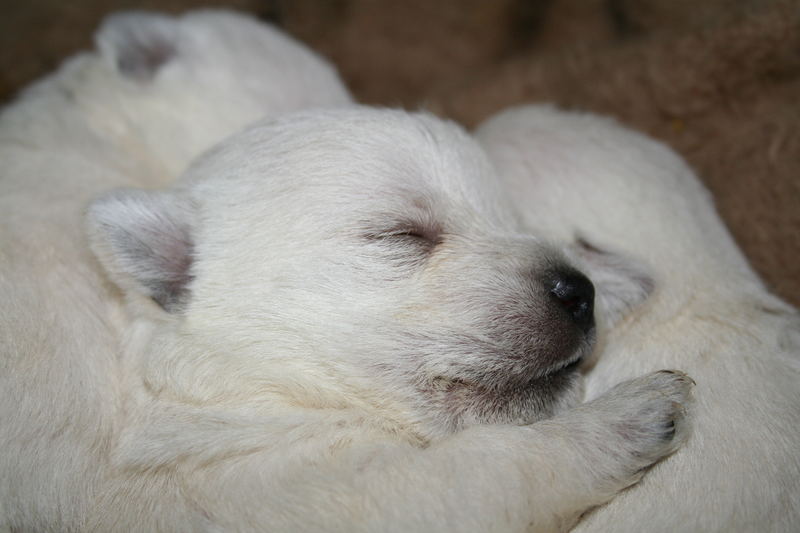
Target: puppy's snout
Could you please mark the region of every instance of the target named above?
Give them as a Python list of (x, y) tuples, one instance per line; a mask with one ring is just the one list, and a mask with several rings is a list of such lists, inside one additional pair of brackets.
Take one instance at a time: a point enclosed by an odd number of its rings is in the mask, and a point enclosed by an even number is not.
[(563, 271), (555, 274), (550, 281), (550, 293), (570, 316), (576, 325), (586, 332), (592, 327), (594, 322), (593, 315), (594, 297), (595, 291), (592, 283), (586, 276), (576, 271)]

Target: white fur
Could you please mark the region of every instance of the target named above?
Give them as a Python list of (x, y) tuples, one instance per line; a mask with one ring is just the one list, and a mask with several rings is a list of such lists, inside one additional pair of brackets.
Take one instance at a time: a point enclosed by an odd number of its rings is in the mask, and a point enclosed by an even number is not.
[[(96, 497), (96, 479), (105, 474), (98, 464), (107, 461), (120, 404), (120, 388), (125, 379), (116, 344), (129, 323), (117, 290), (106, 281), (85, 240), (83, 213), (91, 198), (116, 186), (151, 186), (172, 181), (200, 151), (259, 116), (275, 115), (301, 107), (348, 104), (350, 98), (329, 65), (276, 30), (245, 17), (226, 12), (202, 11), (175, 18), (137, 14), (110, 19), (101, 30), (100, 43), (114, 36), (117, 26), (144, 17), (143, 34), (154, 16), (162, 30), (168, 25), (179, 54), (159, 67), (148, 82), (120, 73), (110, 56), (117, 49), (109, 43), (103, 46), (105, 54), (85, 53), (72, 58), (54, 74), (25, 90), (0, 116), (0, 410), (0, 524), (8, 523), (26, 531), (69, 530), (84, 522), (88, 503)], [(136, 46), (122, 37), (117, 46)]]
[[(26, 89), (12, 108), (4, 109), (1, 136), (4, 147), (35, 148), (57, 154), (80, 155), (107, 173), (121, 174), (129, 180), (147, 185), (162, 185), (175, 179), (195, 156), (219, 140), (259, 118), (312, 107), (348, 105), (351, 99), (335, 72), (327, 62), (277, 30), (245, 16), (220, 10), (199, 10), (177, 18), (143, 12), (122, 13), (108, 17), (95, 36), (100, 52), (82, 53), (68, 60), (57, 72)], [(162, 63), (152, 64), (143, 51), (152, 40), (169, 50)], [(126, 57), (131, 72), (119, 68), (119, 57)], [(106, 187), (113, 184), (105, 177)]]
[[(624, 383), (591, 403), (565, 410), (580, 391), (573, 373), (561, 368), (590, 349), (591, 334), (579, 334), (547, 292), (545, 276), (570, 266), (560, 251), (520, 232), (481, 150), (461, 129), (426, 116), (376, 110), (314, 111), (257, 124), (201, 157), (176, 187), (160, 191), (121, 189), (104, 195), (88, 209), (88, 237), (83, 235), (81, 213), (89, 199), (114, 187), (164, 185), (200, 151), (254, 117), (322, 104), (339, 105), (350, 101), (328, 66), (270, 29), (229, 13), (202, 12), (175, 19), (143, 14), (111, 19), (98, 36), (103, 57), (85, 54), (33, 88), (0, 117), (2, 248), (0, 252), (0, 526), (23, 531), (454, 531), (565, 530), (587, 510), (639, 480), (643, 469), (676, 449), (687, 437), (685, 411), (691, 381), (681, 373), (658, 372)], [(558, 380), (564, 378), (541, 406), (525, 401)], [(621, 284), (629, 275), (611, 267), (605, 277)]]
[(605, 345), (587, 379), (588, 398), (595, 397), (616, 382), (663, 366), (686, 370), (696, 381), (696, 430), (689, 444), (649, 473), (645, 481), (587, 517), (575, 531), (675, 532), (795, 531), (800, 518), (800, 322), (796, 310), (769, 294), (747, 263), (714, 210), (710, 196), (684, 162), (664, 146), (606, 119), (587, 114), (561, 112), (548, 107), (529, 106), (507, 110), (486, 122), (476, 133), (498, 168), (530, 230), (571, 241), (579, 236), (602, 248), (620, 251), (642, 259), (654, 277), (655, 291), (646, 304), (605, 334)]
[[(517, 403), (507, 382), (535, 372), (513, 360), (513, 346), (501, 344), (519, 333), (511, 318), (522, 312), (546, 316), (554, 302), (525, 286), (538, 284), (537, 274), (565, 261), (557, 251), (515, 231), (508, 206), (489, 178), (491, 170), (477, 146), (460, 129), (423, 115), (355, 108), (345, 111), (306, 113), (256, 125), (201, 158), (174, 190), (154, 193), (120, 191), (96, 202), (88, 214), (95, 248), (111, 274), (128, 293), (136, 320), (123, 349), (131, 382), (111, 464), (132, 473), (104, 492), (90, 513), (93, 528), (119, 527), (125, 518), (179, 523), (207, 518), (203, 527), (231, 530), (523, 530), (563, 530), (586, 510), (638, 479), (640, 468), (669, 452), (685, 437), (682, 418), (689, 382), (682, 374), (659, 373), (631, 382), (594, 403), (537, 424), (522, 427), (553, 411)], [(170, 212), (189, 225), (193, 249), (189, 295), (180, 308), (160, 309), (148, 298), (151, 272), (129, 267), (137, 239), (160, 242), (180, 224), (152, 223)], [(170, 512), (143, 518), (139, 512), (170, 494), (178, 472), (192, 502), (173, 500)], [(473, 383), (499, 387), (501, 405), (491, 412), (471, 398)], [(444, 238), (434, 252), (402, 232), (437, 225)], [(575, 387), (568, 381), (554, 395), (557, 410), (574, 401)], [(532, 330), (530, 359), (553, 332)], [(677, 441), (669, 438), (672, 419), (679, 425)]]

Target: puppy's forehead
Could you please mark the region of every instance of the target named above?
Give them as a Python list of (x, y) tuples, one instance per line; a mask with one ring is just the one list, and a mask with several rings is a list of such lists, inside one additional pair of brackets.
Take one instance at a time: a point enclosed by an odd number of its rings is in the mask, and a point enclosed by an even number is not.
[(204, 177), (235, 179), (238, 183), (234, 189), (245, 196), (241, 200), (257, 201), (268, 194), (272, 202), (280, 199), (291, 203), (293, 197), (302, 197), (304, 201), (329, 205), (331, 209), (402, 209), (435, 210), (441, 215), (452, 209), (468, 209), (488, 217), (510, 210), (496, 183), (493, 169), (479, 146), (459, 127), (426, 114), (355, 107), (351, 109), (297, 114), (252, 127), (207, 156), (200, 166)]

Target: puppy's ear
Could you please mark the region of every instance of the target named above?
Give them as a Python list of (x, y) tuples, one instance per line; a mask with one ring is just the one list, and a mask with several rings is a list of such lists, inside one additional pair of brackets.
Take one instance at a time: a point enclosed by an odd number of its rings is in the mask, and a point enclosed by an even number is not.
[(101, 54), (109, 64), (124, 76), (140, 82), (148, 81), (158, 72), (159, 68), (177, 54), (178, 26), (174, 18), (154, 13), (132, 11), (110, 15), (104, 21), (95, 35), (95, 43)]
[(648, 268), (637, 260), (624, 254), (600, 248), (582, 237), (578, 237), (574, 245), (569, 248), (569, 252), (592, 281), (595, 286), (596, 309), (597, 321), (605, 327), (611, 328), (630, 312), (646, 300), (656, 286)]
[(150, 297), (169, 313), (179, 311), (188, 298), (188, 286), (192, 279), (191, 271), (193, 256), (192, 233), (194, 210), (187, 200), (171, 192), (154, 192), (130, 189), (116, 191), (92, 203), (87, 214), (89, 232), (92, 249), (111, 277), (123, 290), (138, 292)]

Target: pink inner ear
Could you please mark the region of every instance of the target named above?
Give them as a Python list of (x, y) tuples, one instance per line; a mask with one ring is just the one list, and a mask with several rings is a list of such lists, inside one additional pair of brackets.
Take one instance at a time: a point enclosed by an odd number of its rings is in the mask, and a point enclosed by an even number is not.
[(169, 60), (174, 55), (175, 51), (171, 43), (165, 42), (153, 42), (143, 46), (125, 50), (117, 59), (117, 66), (122, 74), (141, 81), (149, 80), (161, 66)]
[[(193, 245), (190, 222), (192, 218), (191, 209), (188, 202), (172, 193), (134, 190), (121, 190), (97, 201), (89, 209), (89, 221), (96, 235), (101, 241), (101, 250), (110, 250), (110, 257), (100, 257), (112, 275), (120, 274), (126, 279), (132, 279), (139, 291), (148, 295), (164, 309), (171, 312), (177, 311), (185, 302), (188, 295), (188, 288), (193, 278), (191, 271), (193, 256)], [(128, 280), (120, 286), (131, 285)]]
[(161, 15), (142, 13), (121, 13), (107, 17), (97, 36), (98, 45), (103, 53), (113, 61), (114, 65), (124, 76), (142, 82), (148, 81), (158, 72), (159, 68), (177, 54), (176, 42), (178, 30), (174, 19)]
[(161, 274), (159, 278), (148, 280), (152, 298), (167, 311), (173, 311), (183, 304), (188, 294), (188, 287), (193, 278), (191, 271), (193, 247), (188, 228), (175, 228), (179, 230), (172, 232), (164, 238), (159, 239), (159, 248), (153, 250), (154, 254), (151, 259), (155, 264), (155, 271)]

